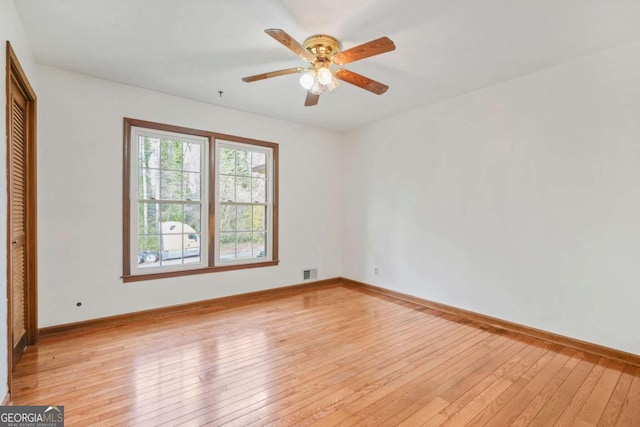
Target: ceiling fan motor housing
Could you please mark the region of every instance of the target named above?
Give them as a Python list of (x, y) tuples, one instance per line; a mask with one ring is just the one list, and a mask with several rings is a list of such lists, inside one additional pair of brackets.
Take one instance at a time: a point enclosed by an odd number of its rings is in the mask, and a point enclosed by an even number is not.
[(311, 52), (316, 58), (324, 58), (329, 59), (340, 51), (341, 47), (339, 41), (331, 36), (323, 35), (315, 35), (306, 39), (303, 44), (304, 48)]

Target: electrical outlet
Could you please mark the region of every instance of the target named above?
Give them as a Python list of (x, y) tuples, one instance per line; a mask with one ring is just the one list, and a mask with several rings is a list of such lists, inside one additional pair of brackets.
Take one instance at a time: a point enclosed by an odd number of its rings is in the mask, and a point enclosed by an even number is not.
[(380, 268), (376, 267), (374, 269), (374, 275), (379, 275), (379, 269)]

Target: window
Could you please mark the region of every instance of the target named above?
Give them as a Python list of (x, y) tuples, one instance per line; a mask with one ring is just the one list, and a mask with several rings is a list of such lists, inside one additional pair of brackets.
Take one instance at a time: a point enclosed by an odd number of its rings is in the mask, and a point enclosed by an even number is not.
[(163, 271), (181, 270), (186, 264), (191, 268), (207, 267), (207, 245), (200, 245), (203, 236), (207, 236), (208, 220), (208, 207), (206, 201), (208, 177), (205, 160), (207, 158), (208, 138), (132, 126), (131, 130), (133, 146), (131, 162), (132, 175), (138, 179), (131, 182), (131, 222), (132, 228), (131, 245), (133, 249), (134, 275), (159, 269)]
[(124, 225), (124, 282), (243, 268), (277, 265), (277, 166), (278, 144), (130, 119), (125, 119)]
[(216, 228), (218, 236), (216, 248), (216, 259), (221, 263), (236, 263), (248, 260), (258, 261), (268, 257), (267, 238), (269, 231), (269, 219), (272, 215), (272, 190), (269, 178), (272, 174), (271, 163), (272, 149), (257, 147), (225, 141), (217, 141), (216, 168), (218, 172), (216, 206), (217, 215)]

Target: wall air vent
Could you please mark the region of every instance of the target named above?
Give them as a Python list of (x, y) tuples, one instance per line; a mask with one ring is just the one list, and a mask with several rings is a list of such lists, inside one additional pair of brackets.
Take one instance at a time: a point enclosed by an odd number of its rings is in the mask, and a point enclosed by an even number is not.
[(318, 274), (317, 272), (317, 268), (311, 268), (313, 269), (309, 269), (303, 270), (303, 280), (305, 280), (316, 279)]

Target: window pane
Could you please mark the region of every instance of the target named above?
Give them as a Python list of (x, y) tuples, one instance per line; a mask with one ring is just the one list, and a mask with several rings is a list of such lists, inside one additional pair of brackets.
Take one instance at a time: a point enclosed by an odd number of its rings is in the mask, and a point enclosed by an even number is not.
[(158, 221), (159, 205), (155, 203), (140, 203), (139, 208), (139, 214), (138, 218), (139, 228), (139, 234), (158, 234), (160, 231)]
[[(179, 204), (174, 204), (163, 203), (161, 206), (161, 220), (163, 223), (168, 222), (172, 222), (183, 223), (183, 205)], [(164, 229), (164, 223), (163, 226)]]
[(159, 139), (140, 136), (138, 139), (138, 163), (140, 168), (159, 168), (160, 162), (160, 143)]
[(237, 213), (236, 206), (232, 205), (220, 205), (220, 231), (235, 231), (237, 222), (236, 221), (236, 215)]
[(253, 203), (266, 203), (266, 180), (258, 178), (252, 178), (252, 193), (251, 198)]
[(251, 202), (251, 178), (245, 177), (236, 177), (236, 197), (235, 201), (243, 203)]
[[(201, 229), (201, 206), (198, 204), (190, 204), (186, 205), (183, 205), (184, 209), (183, 214), (185, 226), (192, 228), (195, 233), (200, 233)], [(191, 230), (186, 229), (185, 232), (191, 233)]]
[(182, 142), (178, 141), (170, 140), (161, 140), (161, 168), (164, 169), (178, 170), (182, 170), (182, 161), (183, 153)]
[(237, 206), (237, 231), (248, 231), (252, 230), (252, 206)]
[(231, 174), (235, 174), (235, 150), (230, 148), (221, 148), (219, 151), (220, 160), (219, 158), (220, 167), (219, 174), (225, 174), (229, 175)]
[(236, 150), (236, 175), (243, 176), (250, 176), (251, 172), (251, 158), (250, 154), (246, 151)]
[(251, 153), (252, 161), (252, 169), (251, 169), (253, 177), (266, 177), (266, 157), (264, 153), (258, 153), (254, 152)]
[(227, 202), (231, 202), (235, 201), (235, 177), (231, 176), (226, 176), (222, 175), (221, 177), (220, 175), (219, 192), (220, 201)]
[(199, 255), (197, 256), (190, 256), (184, 259), (183, 262), (185, 264), (195, 264), (200, 262), (201, 261), (201, 257)]
[(266, 206), (253, 206), (253, 231), (261, 231), (266, 230), (265, 220), (266, 218)]
[[(165, 238), (168, 235), (172, 235), (183, 234), (185, 229), (184, 224), (180, 222), (172, 221), (166, 221), (161, 223), (162, 234)], [(176, 240), (181, 246), (180, 240)], [(164, 240), (163, 243), (167, 243)]]
[(164, 171), (164, 169), (161, 173), (161, 200), (182, 200), (182, 173), (173, 171)]
[(199, 144), (191, 143), (183, 143), (183, 170), (187, 171), (198, 172), (200, 171), (201, 159), (201, 148)]
[(160, 236), (156, 235), (154, 236), (138, 236), (138, 264), (140, 268), (159, 266), (160, 250)]
[(160, 199), (160, 173), (158, 169), (139, 169), (138, 192), (138, 197), (141, 199)]
[(238, 232), (237, 235), (236, 259), (248, 259), (252, 258), (252, 232)]
[(159, 235), (153, 235), (151, 236), (140, 236), (138, 241), (139, 245), (139, 251), (158, 251), (160, 248), (160, 244)]
[(177, 262), (167, 262), (165, 261), (178, 260), (182, 259), (184, 247), (184, 234), (169, 234), (172, 233), (181, 231), (179, 224), (173, 223), (165, 223), (162, 224), (163, 231), (162, 240), (162, 247), (161, 256), (164, 265), (172, 265), (181, 264), (181, 261)]
[(220, 258), (223, 260), (236, 260), (236, 233), (220, 233)]
[(266, 233), (262, 232), (263, 233), (253, 233), (253, 250), (252, 257), (257, 258), (266, 257)]
[(163, 266), (179, 265), (185, 263), (194, 263), (199, 262), (200, 258), (201, 242), (201, 236), (193, 231), (189, 226), (174, 222), (166, 222), (162, 224), (163, 234), (161, 237), (161, 262)]
[(183, 191), (182, 195), (184, 200), (200, 200), (201, 196), (200, 183), (200, 173), (183, 173)]
[(184, 257), (187, 258), (197, 256), (199, 257), (200, 253), (200, 236), (195, 233), (189, 233), (184, 235)]

